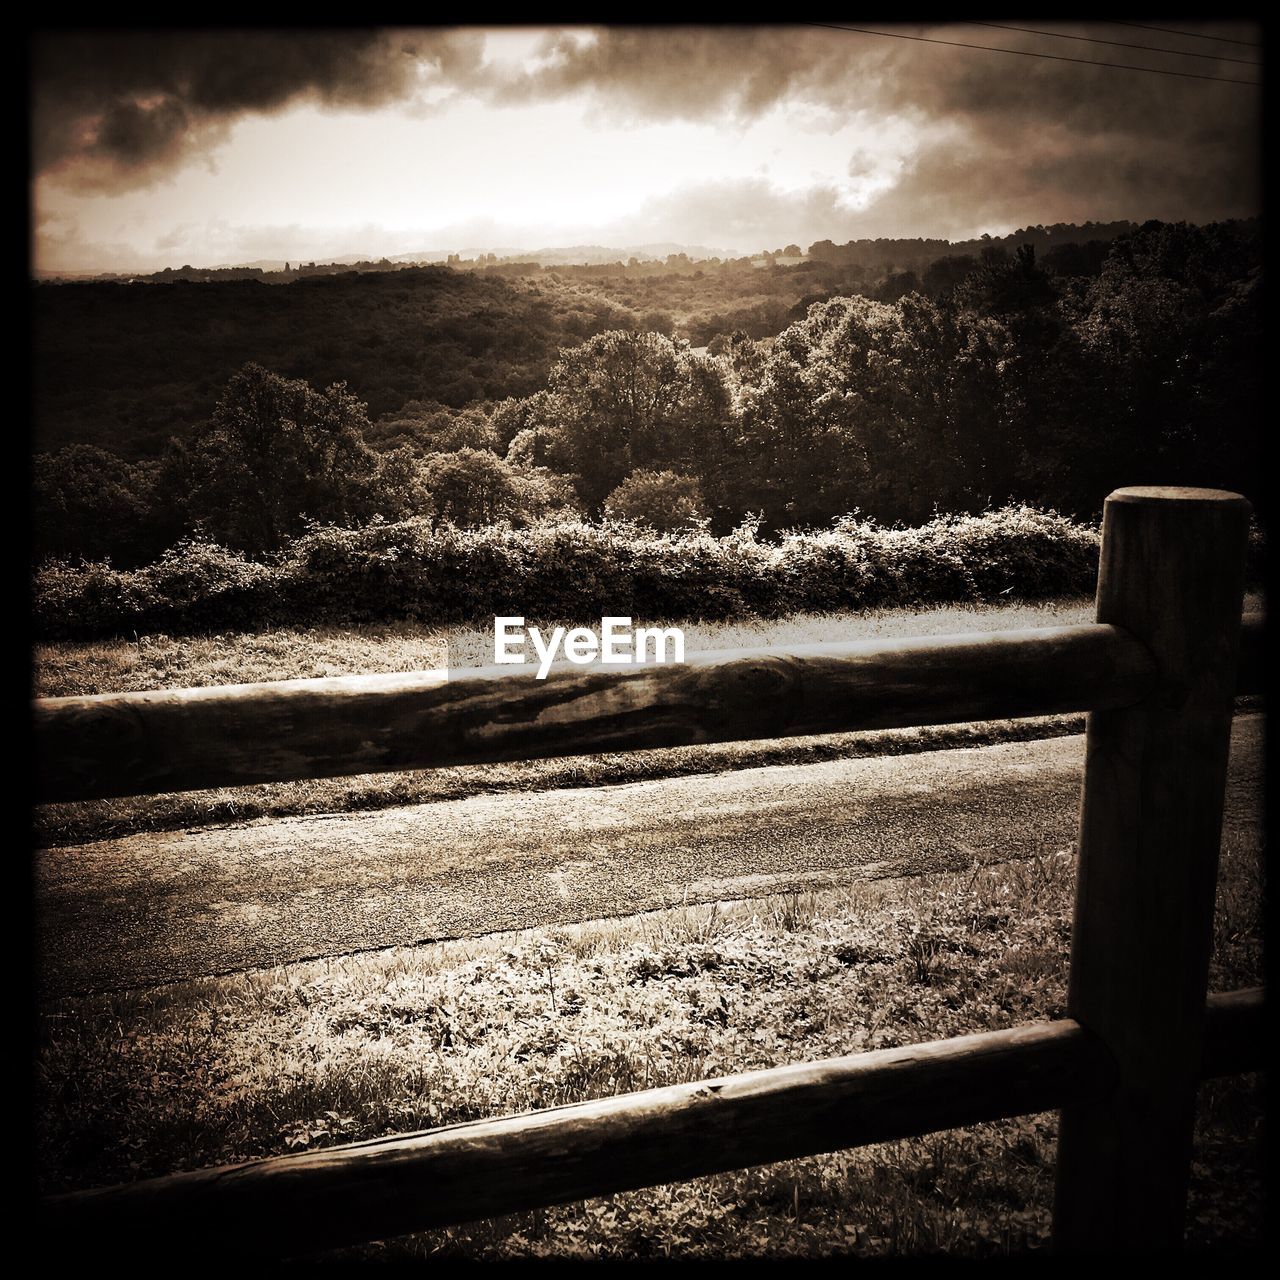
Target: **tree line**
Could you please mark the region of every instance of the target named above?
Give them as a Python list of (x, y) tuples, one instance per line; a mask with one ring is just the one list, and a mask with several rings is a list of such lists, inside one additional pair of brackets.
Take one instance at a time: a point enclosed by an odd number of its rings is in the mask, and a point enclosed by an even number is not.
[(420, 396), (378, 413), (338, 378), (322, 391), (287, 373), (248, 363), (226, 383), (209, 418), (150, 457), (125, 459), (94, 444), (74, 444), (35, 458), (36, 549), (43, 555), (104, 556), (139, 564), (193, 531), (253, 554), (276, 551), (311, 523), (350, 525), (422, 514), (465, 527), (570, 514), (631, 518), (662, 528), (701, 522), (720, 533), (750, 518), (767, 530), (822, 525), (853, 511), (883, 522), (921, 523), (937, 510), (963, 513), (1023, 500), (1089, 518), (1116, 484), (1191, 483), (1242, 489), (1261, 510), (1261, 252), (1253, 225), (1149, 224), (1081, 257), (1079, 274), (1038, 256), (1034, 245), (988, 247), (909, 287), (857, 291), (812, 301), (774, 337), (718, 332), (705, 351), (667, 333), (632, 325), (606, 328), (558, 350), (541, 385), (527, 393), (460, 405)]
[(855, 293), (890, 302), (914, 290), (936, 297), (971, 270), (982, 250), (1034, 242), (1041, 265), (1055, 275), (1096, 275), (1119, 223), (1019, 230), (1008, 237), (967, 242), (884, 240), (812, 245), (802, 261), (796, 245), (741, 260), (699, 260), (681, 252), (658, 259), (575, 266), (560, 262), (371, 270), (383, 263), (287, 272), (290, 283), (270, 285), (233, 271), (159, 273), (169, 283), (87, 282), (35, 285), (32, 291), (34, 448), (43, 452), (74, 443), (95, 444), (130, 460), (157, 456), (168, 437), (206, 421), (231, 372), (250, 360), (320, 387), (344, 380), (377, 417), (415, 399), (457, 408), (527, 395), (544, 385), (559, 350), (611, 329), (645, 329), (688, 339), (696, 349), (741, 333), (756, 339), (771, 337), (805, 316), (812, 302)]

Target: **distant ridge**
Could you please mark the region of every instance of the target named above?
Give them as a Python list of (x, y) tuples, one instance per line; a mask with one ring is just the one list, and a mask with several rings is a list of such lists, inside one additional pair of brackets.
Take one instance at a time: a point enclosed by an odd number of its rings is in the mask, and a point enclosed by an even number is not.
[(82, 281), (162, 278), (165, 273), (259, 272), (269, 274), (284, 272), (286, 266), (341, 267), (359, 268), (373, 262), (390, 263), (399, 266), (420, 263), (444, 263), (453, 257), (465, 260), (485, 259), (491, 253), (498, 262), (533, 262), (545, 267), (581, 265), (585, 266), (624, 262), (633, 257), (642, 262), (663, 261), (669, 256), (683, 254), (691, 260), (735, 259), (747, 256), (731, 250), (669, 242), (655, 242), (650, 244), (617, 246), (595, 245), (552, 246), (530, 249), (507, 246), (448, 248), (433, 248), (373, 258), (361, 251), (313, 259), (301, 254), (291, 258), (260, 259), (242, 262), (222, 262), (209, 266), (176, 263), (160, 270), (116, 271), (65, 271), (45, 269), (33, 271), (33, 279), (48, 281)]
[(601, 265), (635, 258), (641, 261), (665, 260), (669, 256), (683, 254), (692, 260), (733, 259), (747, 256), (730, 250), (670, 242), (658, 242), (649, 244), (616, 246), (593, 244), (583, 244), (567, 246), (546, 246), (534, 249), (506, 247), (466, 248), (458, 250), (433, 250), (389, 256), (392, 262), (445, 261), (451, 254), (463, 259), (474, 259), (492, 254), (499, 260), (520, 260), (546, 266), (573, 265)]
[[(507, 246), (488, 249), (428, 249), (372, 259), (353, 253), (324, 259), (261, 259), (250, 262), (203, 267), (186, 264), (157, 271), (107, 272), (36, 270), (31, 277), (40, 283), (138, 281), (162, 283), (256, 278), (273, 283), (286, 283), (300, 276), (396, 270), (415, 265), (440, 264), (472, 269), (567, 268), (600, 268), (620, 263), (663, 264), (674, 258), (683, 271), (696, 262), (722, 261), (793, 266), (805, 260), (836, 265), (878, 265), (896, 271), (920, 270), (941, 257), (979, 254), (988, 247), (1012, 250), (1027, 244), (1043, 252), (1067, 244), (1105, 243), (1140, 229), (1139, 222), (1119, 220), (1110, 222), (1063, 223), (1023, 227), (1003, 235), (987, 235), (961, 240), (920, 237), (880, 237), (851, 240), (841, 245), (830, 240), (815, 241), (799, 256), (776, 249), (747, 254), (705, 246), (666, 242), (619, 246), (592, 244), (521, 249)], [(1227, 221), (1256, 226), (1258, 218)]]

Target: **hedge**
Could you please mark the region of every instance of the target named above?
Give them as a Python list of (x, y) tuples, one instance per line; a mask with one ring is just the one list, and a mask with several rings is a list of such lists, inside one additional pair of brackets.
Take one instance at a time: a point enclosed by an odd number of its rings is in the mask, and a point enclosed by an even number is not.
[(518, 614), (537, 621), (588, 620), (608, 614), (677, 621), (783, 616), (790, 613), (1088, 594), (1095, 588), (1099, 543), (1097, 529), (1030, 506), (1009, 506), (979, 515), (941, 516), (918, 528), (890, 528), (846, 517), (824, 531), (787, 533), (776, 541), (759, 541), (749, 525), (720, 538), (700, 530), (661, 535), (624, 523), (552, 523), (520, 529), (501, 526), (466, 531), (420, 519), (350, 528), (314, 528), (266, 563), (210, 543), (183, 542), (152, 565), (125, 571), (103, 563), (47, 562), (35, 571), (34, 626), (40, 638), (81, 638), (161, 632), (172, 634), (404, 620), (489, 627), (495, 614)]

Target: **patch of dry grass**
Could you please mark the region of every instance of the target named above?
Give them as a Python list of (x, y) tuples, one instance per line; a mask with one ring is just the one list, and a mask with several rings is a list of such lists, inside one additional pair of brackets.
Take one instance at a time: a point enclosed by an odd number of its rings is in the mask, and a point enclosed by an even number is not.
[[(360, 955), (125, 994), (64, 1000), (43, 1010), (39, 1081), (40, 1174), (47, 1189), (98, 1184), (586, 1099), (768, 1066), (997, 1028), (1063, 1014), (1073, 874), (1071, 855), (1054, 854), (960, 873), (872, 883), (477, 940)], [(1044, 1245), (1049, 1222), (1055, 1121), (1037, 1116), (729, 1174), (433, 1232), (355, 1251), (360, 1257), (638, 1257), (1023, 1252)], [(1206, 1085), (1200, 1125), (1192, 1239), (1200, 1244), (1249, 1243), (1261, 1232), (1257, 1082), (1244, 1078)], [(1257, 847), (1231, 847), (1223, 855), (1213, 980), (1219, 990), (1260, 980), (1263, 857)]]
[[(441, 665), (461, 668), (492, 665), (492, 631), (461, 627), (439, 629), (411, 623), (277, 630), (189, 637), (142, 635), (128, 641), (54, 642), (37, 645), (33, 652), (34, 696), (48, 697), (430, 669)], [(1068, 624), (1092, 619), (1092, 601), (1065, 600), (1028, 604), (947, 606), (917, 611), (886, 610), (852, 614), (806, 614), (780, 620), (753, 620), (732, 623), (704, 622), (684, 624), (687, 651), (829, 642)], [(592, 620), (530, 619), (531, 625), (592, 625)]]
[(128, 640), (44, 643), (34, 648), (34, 692), (37, 697), (76, 696), (107, 692), (124, 692), (428, 669), (447, 663), (448, 637), (443, 632), (407, 623), (345, 628), (281, 629), (257, 633), (232, 633), (187, 637), (144, 635)]

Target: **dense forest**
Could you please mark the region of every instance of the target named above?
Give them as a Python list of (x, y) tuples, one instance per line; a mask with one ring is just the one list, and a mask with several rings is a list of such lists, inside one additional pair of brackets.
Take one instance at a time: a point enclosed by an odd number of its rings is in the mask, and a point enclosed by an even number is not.
[(321, 387), (344, 380), (376, 416), (421, 398), (460, 408), (476, 400), (531, 393), (541, 385), (558, 349), (610, 328), (634, 326), (636, 318), (590, 289), (530, 283), (430, 267), (404, 271), (305, 278), (279, 288), (246, 281), (161, 286), (94, 283), (36, 286), (34, 299), (33, 368), (37, 449), (92, 443), (132, 459), (156, 455), (170, 435), (182, 435), (209, 415), (231, 373), (250, 360)]
[(1152, 224), (1072, 239), (1062, 228), (1025, 234), (1018, 244), (930, 245), (922, 256), (821, 243), (796, 263), (788, 251), (758, 262), (652, 264), (530, 271), (434, 267), (310, 277), (275, 286), (252, 280), (144, 285), (97, 283), (34, 286), (35, 513), (37, 553), (142, 564), (191, 534), (252, 555), (273, 555), (310, 526), (424, 517), (461, 527), (569, 516), (627, 518), (662, 529), (701, 523), (721, 534), (749, 518), (766, 532), (823, 525), (854, 512), (889, 524), (1025, 501), (1090, 518), (1117, 483), (1191, 483), (1243, 489), (1261, 510), (1261, 233), (1256, 223)]

